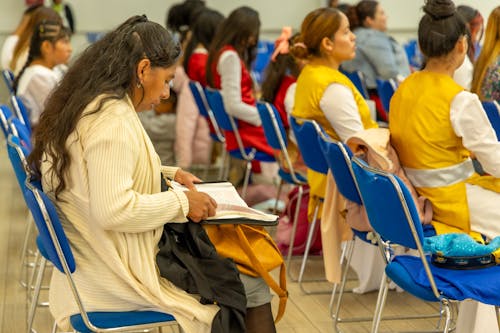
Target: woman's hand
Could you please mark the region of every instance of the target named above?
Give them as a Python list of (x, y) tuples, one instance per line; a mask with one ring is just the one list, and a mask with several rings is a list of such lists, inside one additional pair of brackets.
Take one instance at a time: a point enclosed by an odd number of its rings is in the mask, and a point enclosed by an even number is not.
[(203, 192), (197, 192), (196, 190), (192, 191), (184, 191), (189, 203), (189, 211), (187, 217), (191, 219), (194, 222), (199, 222), (210, 217), (215, 215), (216, 211), (217, 204), (214, 199), (207, 194)]
[(190, 190), (192, 191), (196, 191), (196, 188), (194, 184), (197, 183), (201, 182), (201, 179), (200, 179), (192, 174), (181, 169), (179, 169), (176, 173), (174, 177), (174, 180), (179, 183), (185, 186)]

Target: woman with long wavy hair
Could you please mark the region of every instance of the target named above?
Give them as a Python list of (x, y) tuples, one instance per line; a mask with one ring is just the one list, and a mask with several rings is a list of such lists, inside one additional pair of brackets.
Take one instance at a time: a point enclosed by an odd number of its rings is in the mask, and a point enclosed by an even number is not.
[[(200, 180), (179, 168), (163, 166), (138, 118), (136, 112), (148, 110), (170, 95), (170, 82), (173, 78), (180, 49), (166, 29), (142, 16), (134, 16), (85, 50), (71, 67), (49, 99), (41, 115), (35, 136), (35, 147), (29, 158), (30, 163), (39, 170), (44, 191), (53, 199), (60, 213), (61, 221), (79, 267), (74, 276), (81, 297), (89, 310), (110, 311), (130, 311), (148, 308), (155, 309), (172, 314), (185, 332), (210, 332), (215, 316), (220, 313), (217, 304), (202, 304), (194, 297), (159, 275), (156, 259), (158, 244), (165, 224), (171, 222), (199, 221), (215, 214), (215, 202), (208, 195), (193, 189), (193, 183)], [(63, 274), (55, 270), (52, 277), (50, 289), (50, 309), (58, 325), (67, 330), (70, 316), (79, 312), (76, 303), (67, 300), (71, 292)], [(171, 178), (187, 186), (189, 191), (161, 191), (161, 176)]]

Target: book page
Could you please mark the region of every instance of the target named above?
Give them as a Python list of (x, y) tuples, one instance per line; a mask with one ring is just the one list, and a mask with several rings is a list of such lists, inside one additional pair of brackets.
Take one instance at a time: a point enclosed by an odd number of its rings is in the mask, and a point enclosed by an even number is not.
[[(241, 198), (236, 189), (230, 182), (217, 182), (209, 183), (203, 183), (195, 184), (198, 191), (207, 193), (209, 195), (217, 202), (217, 208), (215, 216), (208, 218), (208, 220), (223, 219), (232, 219), (243, 218), (267, 221), (275, 221), (278, 217), (275, 215), (269, 214), (250, 208), (242, 198)], [(188, 189), (184, 186), (172, 180), (170, 185), (171, 185), (173, 189), (186, 191)]]

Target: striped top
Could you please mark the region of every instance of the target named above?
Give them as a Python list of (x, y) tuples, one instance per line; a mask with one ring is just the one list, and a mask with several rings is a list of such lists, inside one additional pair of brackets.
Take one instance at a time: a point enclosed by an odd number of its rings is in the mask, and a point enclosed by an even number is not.
[[(155, 259), (164, 224), (168, 222), (185, 222), (189, 208), (187, 199), (183, 192), (172, 191), (160, 192), (160, 173), (168, 177), (173, 177), (178, 168), (161, 166), (160, 160), (142, 126), (129, 98), (106, 102), (97, 113), (87, 114), (96, 108), (98, 101), (104, 96), (98, 96), (86, 109), (75, 130), (68, 138), (67, 145), (71, 158), (71, 164), (66, 175), (67, 188), (60, 194), (60, 200), (56, 201), (62, 223), (74, 253), (77, 269), (73, 275), (87, 311), (129, 311), (143, 309), (154, 309), (173, 314), (186, 332), (210, 332), (212, 320), (219, 308), (214, 305), (201, 305), (196, 298), (179, 289), (167, 280), (160, 277)], [(49, 292), (50, 309), (58, 324), (65, 329), (69, 326), (67, 318), (78, 311), (64, 275), (54, 269)], [(50, 161), (43, 161), (42, 166), (43, 188), (50, 195), (56, 184), (51, 183), (51, 174), (47, 171)]]

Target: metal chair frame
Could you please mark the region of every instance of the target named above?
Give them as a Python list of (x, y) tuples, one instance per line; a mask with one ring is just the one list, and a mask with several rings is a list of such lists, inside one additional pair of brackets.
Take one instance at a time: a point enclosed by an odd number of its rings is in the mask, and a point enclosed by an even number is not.
[[(323, 290), (319, 291), (314, 291), (308, 290), (304, 287), (303, 282), (311, 282), (326, 281), (325, 279), (317, 280), (310, 280), (304, 281), (303, 278), (312, 242), (312, 238), (318, 221), (320, 203), (319, 200), (314, 209), (313, 218), (309, 226), (305, 249), (297, 281), (302, 292), (306, 294), (317, 294), (330, 293), (330, 291)], [(316, 121), (309, 119), (301, 118), (292, 116), (290, 119), (291, 126), (295, 134), (296, 139), (305, 162), (308, 167), (312, 169), (310, 166), (312, 164), (307, 161), (307, 155), (303, 154), (304, 149), (301, 146), (300, 139), (295, 127), (307, 125), (312, 126), (317, 135), (326, 138), (327, 135)], [(321, 169), (329, 169), (322, 153), (314, 158), (320, 159)], [(316, 170), (317, 172), (326, 173), (322, 171)]]
[[(430, 290), (436, 301), (441, 303), (441, 315), (444, 314), (445, 318), (443, 325), (443, 332), (446, 333), (453, 330), (453, 312), (455, 312), (458, 301), (449, 298), (442, 294), (439, 290), (430, 268), (430, 264), (426, 258), (421, 242), (422, 234), (417, 231), (416, 225), (405, 195), (402, 188), (404, 185), (399, 182), (393, 174), (368, 166), (361, 160), (355, 157), (352, 160), (353, 167), (359, 168), (365, 172), (373, 173), (375, 177), (379, 176), (387, 179), (396, 192), (403, 212), (405, 221), (400, 221), (407, 224), (413, 239), (412, 241), (413, 245), (403, 244), (409, 246), (417, 250), (422, 266), (430, 285)], [(383, 310), (387, 295), (390, 279), (387, 278), (382, 281), (372, 324), (372, 333), (378, 332)], [(385, 261), (389, 264), (393, 258), (393, 245), (396, 244), (389, 239), (384, 239), (384, 234), (378, 234), (377, 228), (376, 224), (372, 223), (375, 229), (378, 243), (384, 254)], [(363, 195), (362, 188), (360, 192), (364, 203), (366, 199)], [(499, 309), (497, 305), (496, 310), (498, 320), (499, 314)], [(367, 209), (368, 217), (371, 211)], [(355, 179), (359, 182), (358, 178), (355, 174)], [(416, 211), (415, 206), (411, 210)], [(384, 230), (378, 230), (379, 231), (384, 232)]]
[[(58, 217), (54, 222), (54, 218), (50, 215), (45, 202), (42, 198), (43, 193), (37, 187), (33, 185), (30, 179), (27, 179), (26, 184), (27, 191), (32, 194), (36, 202), (39, 212), (33, 212), (33, 214), (41, 235), (48, 236), (52, 246), (55, 251), (57, 257), (53, 259), (59, 262), (52, 262), (60, 271), (66, 275), (68, 283), (75, 301), (79, 309), (81, 318), (87, 329), (93, 332), (100, 332), (104, 333), (117, 332), (121, 332), (144, 331), (150, 329), (177, 325), (177, 321), (173, 320), (127, 326), (121, 326), (110, 328), (103, 328), (97, 327), (92, 323), (81, 299), (72, 275), (76, 268), (76, 264), (74, 261), (72, 251), (64, 233), (58, 235), (54, 228), (54, 223), (60, 224)], [(49, 259), (43, 258), (39, 269), (37, 275), (35, 287), (35, 296), (39, 290), (42, 280), (44, 263)], [(68, 253), (64, 253), (61, 241), (65, 243)], [(133, 312), (127, 312), (131, 315), (140, 314), (140, 310)], [(37, 221), (37, 217), (41, 215), (42, 221)], [(47, 230), (40, 229), (42, 225)], [(46, 248), (42, 253), (48, 253)], [(43, 241), (37, 243), (43, 245)], [(72, 264), (68, 263), (68, 257)]]
[[(283, 136), (284, 130), (283, 123), (277, 114), (277, 110), (270, 103), (264, 102), (258, 102), (257, 107), (263, 124), (269, 122), (271, 130), (265, 131), (270, 127), (266, 126), (263, 126), (267, 141), (272, 148), (280, 150), (285, 160), (287, 171), (286, 171), (280, 166), (283, 171), (290, 175), (292, 182), (292, 184), (298, 186), (297, 204), (294, 213), (292, 223), (292, 228), (286, 262), (287, 267), (290, 267), (299, 214), (300, 208), (300, 204), (303, 194), (303, 186), (307, 184), (305, 181), (300, 180), (294, 168), (287, 150), (287, 138)], [(285, 180), (281, 177), (278, 190), (276, 202), (274, 210), (276, 212), (278, 199), (281, 193), (282, 187)], [(291, 277), (290, 268), (287, 273)]]
[[(225, 144), (225, 137), (223, 132), (221, 128), (217, 122), (216, 118), (206, 98), (205, 92), (199, 81), (190, 81), (189, 84), (192, 93), (199, 110), (200, 114), (205, 117), (212, 127), (214, 131), (212, 137), (215, 141), (220, 143), (224, 146)], [(228, 168), (227, 163), (227, 151), (223, 146), (221, 160), (221, 164), (219, 168), (219, 173), (218, 178), (222, 180), (223, 179), (227, 179)]]
[[(246, 171), (245, 171), (243, 187), (241, 197), (245, 199), (251, 172), (251, 163), (255, 158), (257, 151), (255, 148), (251, 148), (250, 152), (247, 153), (243, 144), (235, 119), (226, 112), (224, 106), (221, 94), (219, 90), (208, 87), (206, 89), (207, 100), (211, 110), (212, 110), (217, 121), (221, 128), (227, 131), (231, 131), (234, 133), (236, 141), (237, 141), (238, 149), (242, 159), (246, 161)], [(231, 152), (229, 152), (230, 156)]]

